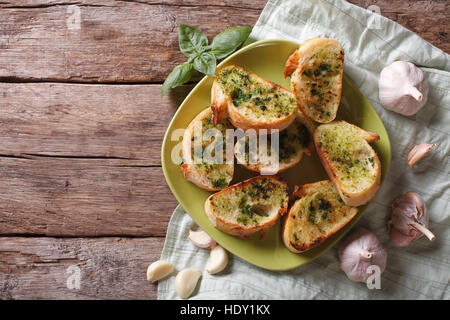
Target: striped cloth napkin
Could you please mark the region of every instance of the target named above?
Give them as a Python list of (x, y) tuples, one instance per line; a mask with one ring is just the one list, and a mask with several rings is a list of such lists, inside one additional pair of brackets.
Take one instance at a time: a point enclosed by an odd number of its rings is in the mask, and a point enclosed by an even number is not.
[[(210, 275), (204, 271), (199, 287), (190, 299), (450, 299), (450, 166), (449, 162), (450, 138), (450, 56), (394, 22), (381, 16), (375, 16), (369, 11), (340, 0), (269, 0), (250, 36), (252, 40), (280, 38), (295, 41), (299, 43), (316, 36), (336, 38), (345, 48), (345, 73), (372, 103), (383, 121), (391, 139), (392, 149), (392, 161), (390, 170), (380, 191), (358, 223), (378, 235), (389, 253), (387, 267), (381, 278), (381, 289), (368, 289), (366, 284), (351, 282), (340, 269), (337, 252), (338, 244), (314, 261), (297, 269), (285, 272), (273, 272), (258, 268), (236, 257), (230, 257), (230, 262), (225, 271), (217, 275)], [(430, 87), (428, 104), (414, 116), (406, 117), (386, 110), (380, 105), (378, 97), (378, 76), (382, 68), (396, 60), (410, 61), (421, 67), (425, 73)], [(404, 248), (395, 248), (388, 238), (387, 225), (392, 201), (406, 190), (419, 193), (425, 201), (430, 214), (430, 228), (437, 237), (434, 243), (423, 237)], [(210, 251), (198, 248), (186, 240), (188, 231), (194, 223), (179, 205), (174, 212), (168, 227), (166, 239), (161, 258), (172, 262), (178, 270), (189, 267), (195, 267), (204, 270), (208, 260)], [(436, 144), (430, 155), (412, 169), (405, 165), (406, 154), (414, 145), (423, 142)], [(159, 283), (158, 290), (158, 299), (176, 299), (173, 276)]]

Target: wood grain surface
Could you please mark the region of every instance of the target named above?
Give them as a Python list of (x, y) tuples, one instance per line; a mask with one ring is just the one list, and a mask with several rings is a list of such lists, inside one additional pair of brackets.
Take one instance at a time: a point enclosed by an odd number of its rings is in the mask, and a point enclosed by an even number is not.
[[(265, 3), (259, 0), (205, 1), (129, 1), (80, 1), (76, 3), (80, 11), (80, 29), (67, 29), (67, 20), (72, 14), (68, 6), (74, 2), (45, 0), (33, 1), (0, 1), (0, 77), (7, 80), (42, 81), (105, 82), (138, 82), (153, 83), (162, 82), (173, 67), (186, 59), (178, 49), (177, 29), (179, 24), (185, 23), (198, 27), (211, 39), (217, 33), (230, 26), (241, 25), (254, 25)], [(447, 0), (425, 1), (391, 1), (387, 0), (371, 1), (356, 0), (351, 2), (366, 8), (370, 5), (380, 6), (381, 14), (398, 22), (444, 50), (450, 53), (450, 38), (446, 27), (450, 16)]]
[[(141, 238), (137, 239), (112, 237), (108, 238), (83, 239), (33, 238), (3, 238), (0, 241), (0, 299), (156, 299), (156, 284), (149, 283), (146, 279), (146, 271), (149, 264), (158, 259), (163, 245), (164, 238)], [(70, 276), (74, 274), (74, 267), (80, 270), (80, 289), (75, 288), (76, 282), (71, 282)], [(166, 281), (175, 281), (173, 277)]]
[[(254, 0), (139, 0), (135, 1), (89, 0), (1, 0), (0, 5), (0, 143), (0, 299), (151, 299), (156, 297), (156, 286), (145, 281), (145, 271), (149, 263), (159, 258), (169, 218), (177, 203), (166, 184), (161, 169), (160, 150), (164, 133), (174, 112), (200, 76), (196, 74), (190, 84), (174, 89), (164, 97), (160, 96), (161, 84), (173, 67), (185, 60), (178, 47), (177, 25), (184, 23), (200, 28), (210, 39), (227, 27), (239, 25), (254, 25), (266, 1)], [(450, 37), (447, 31), (450, 13), (448, 0), (350, 0), (355, 4), (365, 8), (374, 5), (380, 7), (382, 15), (396, 21), (446, 52), (450, 52)], [(66, 288), (67, 268), (72, 265), (80, 267), (82, 276), (80, 291)], [(74, 4), (80, 11), (80, 28), (73, 26)]]

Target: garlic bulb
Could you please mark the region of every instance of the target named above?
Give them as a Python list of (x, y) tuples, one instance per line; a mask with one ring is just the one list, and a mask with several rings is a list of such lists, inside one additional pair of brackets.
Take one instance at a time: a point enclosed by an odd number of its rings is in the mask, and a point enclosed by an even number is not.
[(392, 242), (397, 246), (407, 246), (409, 243), (425, 234), (431, 241), (435, 240), (435, 236), (427, 229), (429, 222), (429, 217), (428, 212), (422, 199), (417, 193), (405, 192), (403, 196), (395, 200), (392, 205), (392, 215), (391, 219), (388, 223), (389, 229), (389, 235)]
[(339, 249), (340, 264), (341, 268), (346, 274), (349, 279), (353, 281), (366, 282), (371, 275), (368, 269), (371, 265), (375, 265), (379, 267), (381, 273), (385, 270), (387, 258), (387, 253), (383, 246), (375, 234), (364, 229), (359, 229), (347, 238), (347, 240), (343, 243)]
[(423, 71), (410, 62), (396, 61), (382, 70), (379, 79), (379, 98), (381, 103), (386, 109), (408, 116), (415, 114), (426, 104), (428, 96), (428, 85)]
[(432, 144), (428, 144), (422, 143), (423, 144), (416, 145), (409, 153), (406, 160), (409, 167), (413, 167), (416, 163), (429, 154), (429, 151), (436, 145)]

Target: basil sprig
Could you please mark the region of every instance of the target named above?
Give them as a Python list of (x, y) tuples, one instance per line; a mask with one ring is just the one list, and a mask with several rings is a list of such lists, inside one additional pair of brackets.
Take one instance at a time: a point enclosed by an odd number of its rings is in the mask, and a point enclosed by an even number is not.
[(251, 27), (242, 26), (229, 28), (217, 35), (209, 46), (207, 36), (199, 30), (193, 27), (182, 24), (179, 27), (179, 44), (180, 50), (188, 59), (188, 61), (175, 67), (166, 79), (162, 87), (161, 94), (163, 95), (169, 90), (182, 84), (187, 82), (193, 76), (194, 69), (206, 75), (214, 76), (215, 68), (216, 70), (217, 60), (224, 58), (236, 50), (247, 38), (251, 31)]

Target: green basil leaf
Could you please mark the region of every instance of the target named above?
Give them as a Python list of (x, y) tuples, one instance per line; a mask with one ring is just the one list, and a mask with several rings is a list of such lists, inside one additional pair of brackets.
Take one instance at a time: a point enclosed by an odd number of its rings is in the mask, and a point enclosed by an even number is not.
[(214, 54), (210, 52), (203, 52), (196, 57), (193, 62), (194, 66), (195, 69), (202, 73), (207, 75), (214, 76), (214, 74), (216, 67), (217, 60)]
[(205, 34), (204, 34), (199, 30), (195, 28), (191, 27), (187, 25), (181, 24), (179, 27), (179, 46), (184, 55), (188, 57), (196, 56), (200, 53), (203, 52), (208, 45), (208, 40)]
[(162, 95), (164, 95), (167, 91), (184, 83), (188, 81), (192, 76), (194, 71), (193, 64), (191, 63), (184, 63), (184, 64), (176, 66), (168, 76), (164, 82), (162, 87), (161, 94)]
[(215, 55), (217, 59), (221, 59), (232, 53), (234, 51), (247, 39), (252, 29), (249, 27), (244, 26), (240, 26), (226, 29), (226, 30), (219, 34), (213, 39), (211, 47), (212, 47), (212, 51)]

